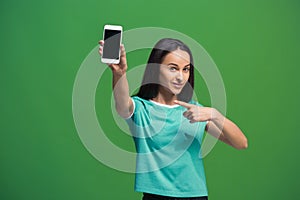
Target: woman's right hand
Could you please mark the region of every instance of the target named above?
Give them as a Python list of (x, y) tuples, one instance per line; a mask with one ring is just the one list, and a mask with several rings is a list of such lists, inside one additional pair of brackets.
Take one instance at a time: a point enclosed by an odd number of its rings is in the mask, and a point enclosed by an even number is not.
[[(121, 75), (125, 74), (128, 67), (127, 66), (126, 54), (125, 49), (123, 44), (121, 44), (120, 49), (120, 60), (119, 64), (108, 64), (108, 65), (111, 69), (113, 73), (117, 75)], [(103, 50), (104, 42), (105, 41), (101, 40), (99, 42), (100, 48), (99, 46), (99, 51), (98, 51), (101, 56), (102, 56)]]

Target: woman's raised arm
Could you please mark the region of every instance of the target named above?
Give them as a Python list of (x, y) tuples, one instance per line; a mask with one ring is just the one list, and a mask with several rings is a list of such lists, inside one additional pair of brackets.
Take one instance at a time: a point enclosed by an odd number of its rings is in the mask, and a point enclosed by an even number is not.
[[(115, 106), (118, 113), (121, 117), (126, 118), (130, 117), (132, 113), (134, 108), (132, 100), (129, 95), (129, 88), (127, 79), (126, 75), (127, 67), (126, 53), (123, 43), (120, 48), (121, 50), (120, 64), (109, 64), (107, 65), (111, 68), (113, 75), (113, 90), (115, 102)], [(99, 50), (99, 54), (102, 55), (104, 42), (105, 41), (101, 40), (99, 42), (100, 45)]]

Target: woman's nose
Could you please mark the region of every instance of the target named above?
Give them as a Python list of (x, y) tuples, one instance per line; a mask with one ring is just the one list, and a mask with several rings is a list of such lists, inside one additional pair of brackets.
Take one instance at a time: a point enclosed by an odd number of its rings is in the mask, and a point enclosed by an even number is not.
[(180, 70), (177, 74), (176, 78), (178, 82), (182, 82), (183, 80), (183, 75), (181, 71)]

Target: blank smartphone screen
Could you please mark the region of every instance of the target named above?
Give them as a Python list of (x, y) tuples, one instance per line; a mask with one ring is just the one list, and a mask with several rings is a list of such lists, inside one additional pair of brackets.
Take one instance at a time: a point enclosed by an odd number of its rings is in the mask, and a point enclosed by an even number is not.
[(103, 58), (114, 59), (119, 59), (119, 52), (121, 36), (121, 31), (117, 30), (113, 30), (105, 29), (104, 37), (104, 41)]

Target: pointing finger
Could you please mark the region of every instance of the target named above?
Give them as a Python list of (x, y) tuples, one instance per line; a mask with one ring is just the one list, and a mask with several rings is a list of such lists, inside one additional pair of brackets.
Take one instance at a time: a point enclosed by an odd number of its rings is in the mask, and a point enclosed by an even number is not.
[(190, 109), (193, 105), (182, 101), (176, 100), (175, 99), (174, 103), (182, 106), (188, 109)]

